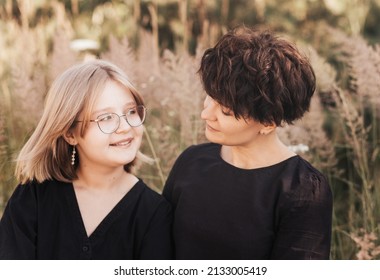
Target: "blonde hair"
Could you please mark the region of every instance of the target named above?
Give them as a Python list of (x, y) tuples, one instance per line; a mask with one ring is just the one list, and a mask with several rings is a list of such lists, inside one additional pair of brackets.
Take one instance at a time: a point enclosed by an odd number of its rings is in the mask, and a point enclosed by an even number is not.
[[(107, 81), (112, 80), (120, 83), (130, 90), (135, 100), (137, 105), (144, 105), (142, 97), (131, 83), (128, 78), (120, 68), (108, 62), (101, 60), (94, 60), (75, 65), (68, 69), (54, 81), (47, 95), (43, 114), (35, 130), (18, 155), (15, 172), (16, 178), (22, 183), (33, 181), (42, 182), (46, 180), (53, 179), (65, 182), (70, 182), (77, 178), (76, 170), (79, 158), (74, 166), (70, 164), (72, 148), (64, 139), (64, 135), (71, 129), (78, 125), (80, 126), (80, 134), (83, 136), (89, 123), (91, 113), (97, 98), (102, 92)], [(123, 167), (129, 173), (132, 167), (135, 163), (136, 159)], [(83, 112), (83, 122), (76, 122), (78, 115)], [(146, 157), (139, 152), (136, 157), (144, 160)]]

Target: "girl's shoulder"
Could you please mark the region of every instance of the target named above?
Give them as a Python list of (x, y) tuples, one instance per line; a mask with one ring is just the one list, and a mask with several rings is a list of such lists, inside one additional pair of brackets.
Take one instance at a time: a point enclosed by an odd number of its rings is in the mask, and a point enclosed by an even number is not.
[(34, 181), (29, 181), (25, 183), (21, 183), (17, 185), (12, 195), (9, 200), (11, 202), (34, 200), (38, 200), (40, 197), (49, 195), (57, 193), (56, 195), (60, 195), (57, 192), (65, 185), (69, 183), (60, 182), (55, 180), (47, 180), (41, 183)]

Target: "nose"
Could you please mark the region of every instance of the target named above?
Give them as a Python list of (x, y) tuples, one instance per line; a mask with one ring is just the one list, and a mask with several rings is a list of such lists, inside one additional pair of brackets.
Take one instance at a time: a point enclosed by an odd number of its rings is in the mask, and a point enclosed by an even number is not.
[(116, 133), (121, 133), (129, 131), (132, 128), (127, 121), (126, 116), (122, 115), (123, 116), (119, 116), (119, 126), (117, 130), (116, 129)]
[(206, 120), (216, 120), (215, 111), (217, 103), (209, 96), (206, 96), (205, 100), (204, 101), (204, 107), (201, 113), (201, 119)]

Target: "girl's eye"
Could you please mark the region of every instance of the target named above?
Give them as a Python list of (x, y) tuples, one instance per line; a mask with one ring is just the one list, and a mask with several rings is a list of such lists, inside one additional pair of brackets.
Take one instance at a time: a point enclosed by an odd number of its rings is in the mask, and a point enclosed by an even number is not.
[(109, 114), (101, 116), (98, 117), (98, 121), (102, 122), (112, 120), (114, 118), (112, 114)]
[(135, 109), (130, 109), (127, 113), (127, 115), (133, 115), (137, 114), (137, 110)]

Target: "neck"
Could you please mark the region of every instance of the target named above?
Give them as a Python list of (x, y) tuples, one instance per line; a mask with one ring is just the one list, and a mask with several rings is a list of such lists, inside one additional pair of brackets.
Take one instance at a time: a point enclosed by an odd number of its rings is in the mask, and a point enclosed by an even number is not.
[(236, 167), (244, 169), (252, 169), (270, 166), (280, 162), (289, 158), (297, 154), (291, 151), (282, 143), (278, 137), (275, 131), (267, 135), (259, 135), (258, 138), (251, 142), (246, 145), (234, 146), (222, 146), (221, 157), (227, 162)]
[(78, 179), (73, 182), (76, 187), (84, 188), (88, 189), (107, 190), (119, 187), (130, 181), (136, 183), (137, 178), (131, 174), (126, 172), (123, 167), (111, 169), (96, 169), (88, 167), (84, 167), (80, 166), (77, 171)]

